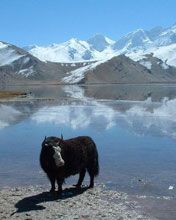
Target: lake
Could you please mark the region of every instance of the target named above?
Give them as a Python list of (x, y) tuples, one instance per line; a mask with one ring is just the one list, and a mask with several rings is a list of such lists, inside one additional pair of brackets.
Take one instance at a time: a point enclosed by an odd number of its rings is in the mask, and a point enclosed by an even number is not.
[[(48, 180), (39, 165), (39, 155), (41, 147), (41, 143), (45, 136), (60, 136), (62, 132), (65, 139), (81, 135), (88, 135), (92, 137), (96, 143), (98, 148), (100, 160), (100, 175), (95, 182), (104, 183), (107, 187), (130, 193), (128, 194), (146, 195), (175, 196), (176, 192), (176, 85), (129, 85), (125, 85), (77, 86), (46, 86), (10, 87), (11, 90), (24, 90), (30, 94), (24, 98), (17, 98), (0, 102), (0, 186), (14, 186), (23, 185), (48, 184)], [(72, 178), (65, 181), (69, 183), (75, 183), (76, 179)]]

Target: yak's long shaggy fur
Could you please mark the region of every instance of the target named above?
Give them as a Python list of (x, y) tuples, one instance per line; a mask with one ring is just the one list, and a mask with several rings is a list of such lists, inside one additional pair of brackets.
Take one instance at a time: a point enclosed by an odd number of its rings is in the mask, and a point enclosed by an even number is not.
[[(40, 163), (42, 168), (46, 173), (51, 183), (51, 191), (55, 191), (55, 183), (57, 180), (58, 186), (58, 191), (62, 192), (62, 186), (64, 179), (72, 175), (79, 174), (79, 178), (78, 183), (74, 186), (81, 187), (86, 171), (87, 170), (90, 176), (90, 183), (89, 187), (94, 187), (94, 177), (98, 175), (99, 171), (98, 154), (96, 146), (94, 142), (90, 137), (86, 136), (80, 136), (78, 137), (66, 140), (63, 140), (63, 138), (51, 137), (45, 138), (42, 144), (42, 148), (40, 156)], [(58, 147), (60, 150), (61, 160), (64, 162), (59, 167), (54, 158), (55, 151), (53, 150)]]

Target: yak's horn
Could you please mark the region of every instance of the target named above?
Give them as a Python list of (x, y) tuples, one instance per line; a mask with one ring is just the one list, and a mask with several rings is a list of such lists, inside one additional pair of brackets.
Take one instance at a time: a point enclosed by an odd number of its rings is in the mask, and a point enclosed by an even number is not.
[(44, 142), (45, 141), (47, 137), (45, 136)]
[(61, 133), (61, 140), (63, 140), (63, 135)]

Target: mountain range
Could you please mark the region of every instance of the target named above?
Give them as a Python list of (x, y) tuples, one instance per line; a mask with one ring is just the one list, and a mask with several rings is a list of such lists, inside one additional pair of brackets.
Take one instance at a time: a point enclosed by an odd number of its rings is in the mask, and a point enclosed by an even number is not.
[(169, 82), (176, 82), (176, 23), (170, 27), (166, 28), (158, 27), (152, 29), (148, 31), (142, 29), (138, 29), (129, 33), (116, 41), (102, 35), (98, 34), (87, 40), (81, 40), (73, 38), (61, 44), (54, 44), (47, 46), (42, 46), (32, 45), (21, 48), (5, 42), (0, 41), (0, 72), (1, 78), (0, 85), (7, 84), (13, 84), (13, 82), (34, 81), (43, 81), (50, 80), (66, 83), (130, 83)]
[(15, 84), (32, 83), (51, 81), (60, 81), (64, 77), (67, 72), (80, 68), (80, 67), (88, 65), (91, 62), (82, 63), (76, 62), (78, 63), (59, 63), (53, 62), (47, 61), (49, 62), (44, 62), (40, 60), (23, 49), (22, 49), (11, 44), (0, 41), (0, 80), (0, 86)]
[(124, 54), (128, 56), (134, 60), (138, 60), (146, 54), (153, 53), (155, 57), (167, 62), (167, 64), (171, 65), (176, 66), (176, 23), (170, 27), (166, 28), (158, 27), (152, 29), (148, 31), (142, 29), (138, 29), (124, 36), (116, 41), (112, 40), (109, 38), (98, 34), (93, 37), (89, 39), (84, 41), (73, 38), (63, 43), (59, 44), (54, 44), (44, 47), (37, 46), (33, 46), (25, 47), (26, 50), (43, 61), (62, 62), (74, 62), (76, 61), (83, 62), (81, 61), (99, 60), (115, 55)]

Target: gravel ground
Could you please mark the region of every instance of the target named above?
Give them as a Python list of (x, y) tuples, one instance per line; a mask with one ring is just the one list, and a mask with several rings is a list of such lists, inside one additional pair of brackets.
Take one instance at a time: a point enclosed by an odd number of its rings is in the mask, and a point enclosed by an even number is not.
[(42, 186), (29, 187), (5, 188), (0, 190), (0, 220), (7, 219), (34, 220), (37, 219), (81, 219), (108, 219), (106, 220), (114, 219), (118, 220), (135, 219), (152, 219), (145, 214), (139, 212), (139, 207), (135, 201), (131, 201), (125, 193), (121, 193), (114, 191), (108, 190), (103, 186), (97, 186), (93, 189), (88, 189), (85, 187), (78, 191), (74, 188), (66, 188), (63, 192), (62, 196), (54, 195), (48, 192), (44, 192), (47, 190)]

